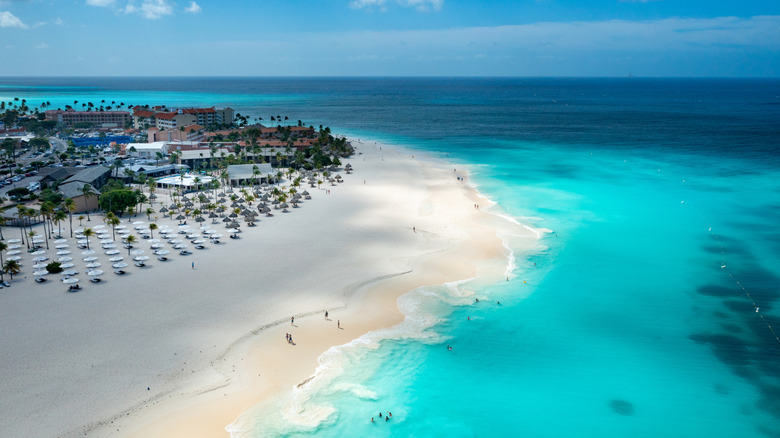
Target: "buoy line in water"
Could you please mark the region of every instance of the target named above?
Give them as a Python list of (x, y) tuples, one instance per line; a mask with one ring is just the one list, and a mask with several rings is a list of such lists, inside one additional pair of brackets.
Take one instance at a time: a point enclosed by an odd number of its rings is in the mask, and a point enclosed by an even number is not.
[(708, 231), (715, 240), (717, 240), (721, 250), (721, 267), (728, 275), (742, 290), (746, 296), (750, 299), (755, 311), (755, 313), (769, 329), (779, 344), (780, 342), (780, 337), (770, 323), (764, 316), (756, 302), (748, 290), (734, 275), (728, 268), (725, 262), (725, 249), (718, 235), (713, 233), (711, 226)]
[[(721, 251), (721, 269), (725, 271), (732, 280), (741, 288), (743, 292), (750, 300), (755, 310), (755, 313), (768, 328), (779, 344), (780, 342), (780, 338), (770, 322), (767, 320), (749, 291), (740, 281), (728, 267), (725, 258), (725, 248), (718, 235), (714, 233), (711, 226), (708, 229), (709, 234), (717, 241)], [(699, 213), (703, 220), (707, 221), (707, 217), (699, 211)], [(682, 179), (682, 183), (686, 184), (686, 179)], [(685, 205), (685, 201), (683, 200), (680, 205)], [(660, 167), (657, 172), (661, 172)]]

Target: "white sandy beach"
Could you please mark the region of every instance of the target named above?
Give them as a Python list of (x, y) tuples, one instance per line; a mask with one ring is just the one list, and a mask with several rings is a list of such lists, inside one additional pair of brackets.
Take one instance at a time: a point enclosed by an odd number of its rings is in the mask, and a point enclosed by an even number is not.
[[(500, 281), (506, 273), (507, 253), (496, 229), (513, 225), (484, 212), (490, 203), (457, 177), (467, 176), (442, 162), (384, 146), (355, 143), (359, 155), (345, 161), (355, 166), (352, 176), (340, 171), (345, 183), (309, 190), (314, 197), (289, 213), (274, 210), (275, 218), (260, 217), (257, 228), (242, 226), (241, 240), (222, 239), (224, 243), (184, 257), (174, 253), (166, 263), (151, 259), (147, 268), (130, 267), (123, 278), (113, 275), (106, 255), (96, 248), (106, 272), (103, 284), (88, 283), (79, 248), (71, 247), (84, 289), (72, 294), (56, 277), (44, 285), (32, 282), (32, 256), (24, 254), (22, 276), (0, 292), (0, 317), (4, 320), (0, 364), (0, 422), (3, 436), (73, 436), (202, 437), (227, 436), (225, 427), (258, 401), (283, 394), (313, 375), (318, 357), (330, 347), (346, 343), (369, 331), (399, 323), (404, 316), (397, 309), (397, 298), (415, 287), (477, 277), (484, 283)], [(517, 225), (511, 232), (532, 244), (537, 236)], [(18, 230), (7, 228), (6, 239), (18, 236)], [(295, 345), (285, 342), (285, 333), (292, 333)], [(84, 226), (101, 224), (101, 218), (95, 217)], [(148, 243), (141, 240), (138, 246), (150, 252)]]

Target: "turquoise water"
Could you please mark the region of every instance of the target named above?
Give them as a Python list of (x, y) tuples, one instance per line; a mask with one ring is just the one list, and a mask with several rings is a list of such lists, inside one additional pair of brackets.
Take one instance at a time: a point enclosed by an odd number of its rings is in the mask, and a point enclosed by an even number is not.
[[(408, 316), (403, 325), (374, 333), (324, 354), (316, 380), (287, 399), (254, 408), (233, 425), (236, 436), (443, 436), (756, 437), (780, 435), (780, 343), (771, 328), (779, 323), (780, 243), (776, 229), (780, 219), (780, 81), (507, 79), (326, 79), (38, 80), (17, 80), (0, 92), (65, 101), (74, 95), (51, 87), (91, 87), (90, 95), (155, 104), (185, 102), (231, 106), (252, 117), (281, 114), (315, 125), (328, 124), (334, 131), (424, 150), (472, 170), (476, 186), (500, 206), (499, 212), (530, 226), (549, 230), (529, 252), (515, 247), (517, 259), (511, 281), (485, 287), (464, 283), (411, 291), (398, 302)], [(392, 411), (392, 420), (379, 422), (379, 411)]]
[[(763, 271), (774, 281), (779, 259), (764, 245), (773, 232), (760, 222), (767, 218), (745, 212), (745, 206), (780, 206), (776, 172), (745, 168), (744, 162), (716, 163), (720, 168), (691, 169), (687, 162), (675, 163), (613, 153), (561, 150), (547, 144), (544, 155), (535, 147), (517, 148), (511, 159), (474, 169), (480, 188), (520, 221), (555, 230), (541, 240), (539, 251), (526, 259), (519, 258), (513, 281), (475, 291), (481, 302), (453, 294), (452, 288), (412, 292), (414, 318), (421, 312), (440, 322), (422, 332), (400, 328), (367, 337), (381, 339), (379, 348), (350, 347), (335, 360), (344, 373), (331, 381), (326, 377), (320, 390), (287, 419), (278, 417), (290, 404), (260, 407), (238, 422), (251, 437), (288, 433), (292, 436), (498, 436), (514, 434), (537, 437), (582, 436), (773, 436), (778, 432), (777, 399), (767, 396), (777, 382), (776, 360), (780, 344), (759, 318), (736, 281), (757, 286)], [(322, 425), (290, 424), (308, 416), (328, 418)], [(392, 411), (393, 419), (381, 424), (369, 423), (381, 411)], [(621, 400), (630, 403), (631, 414), (613, 409)], [(734, 336), (705, 343), (700, 337)], [(519, 174), (517, 162), (525, 163)]]

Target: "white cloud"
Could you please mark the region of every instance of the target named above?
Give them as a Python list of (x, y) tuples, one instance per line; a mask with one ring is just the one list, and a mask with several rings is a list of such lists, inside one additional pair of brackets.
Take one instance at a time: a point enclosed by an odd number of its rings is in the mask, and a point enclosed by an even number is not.
[(104, 7), (110, 6), (114, 4), (116, 0), (86, 0), (86, 4), (91, 6)]
[(430, 9), (437, 10), (441, 10), (445, 0), (395, 0), (400, 4), (404, 6), (410, 7), (414, 7), (421, 11), (427, 11)]
[(18, 18), (11, 13), (7, 11), (0, 11), (0, 28), (12, 28), (10, 27), (26, 28), (27, 26)]
[(35, 46), (37, 50), (38, 49), (44, 49), (48, 48), (48, 44), (44, 42), (41, 42)]
[(63, 25), (64, 23), (64, 22), (61, 17), (60, 19), (59, 16), (54, 22), (54, 24), (59, 25)]
[(192, 1), (189, 6), (185, 8), (185, 12), (195, 14), (199, 13), (202, 10), (200, 6), (194, 1)]
[(140, 6), (136, 6), (131, 2), (128, 3), (125, 8), (119, 10), (121, 12), (129, 14), (139, 13), (145, 18), (153, 20), (159, 19), (166, 15), (170, 15), (173, 14), (173, 7), (165, 0), (144, 0)]
[[(405, 7), (413, 7), (420, 11), (440, 10), (444, 4), (444, 0), (395, 0), (395, 3)], [(384, 12), (389, 8), (387, 7), (388, 0), (354, 0), (348, 4), (350, 7), (355, 9), (370, 8), (378, 8)]]
[(170, 15), (174, 12), (172, 6), (167, 3), (166, 0), (144, 0), (144, 1), (140, 8), (143, 16), (148, 19), (158, 19), (166, 15)]

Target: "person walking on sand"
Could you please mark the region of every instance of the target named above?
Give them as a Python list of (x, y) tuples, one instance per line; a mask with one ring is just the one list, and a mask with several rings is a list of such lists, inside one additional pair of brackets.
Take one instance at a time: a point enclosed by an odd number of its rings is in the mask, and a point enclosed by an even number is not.
[(194, 269), (194, 260), (192, 263), (192, 269)]
[(340, 320), (337, 321), (337, 326), (340, 330), (341, 327), (340, 324)]
[(294, 316), (292, 316), (291, 319), (291, 325), (294, 325)]
[(328, 312), (326, 309), (325, 314), (324, 316), (327, 321), (328, 317)]

